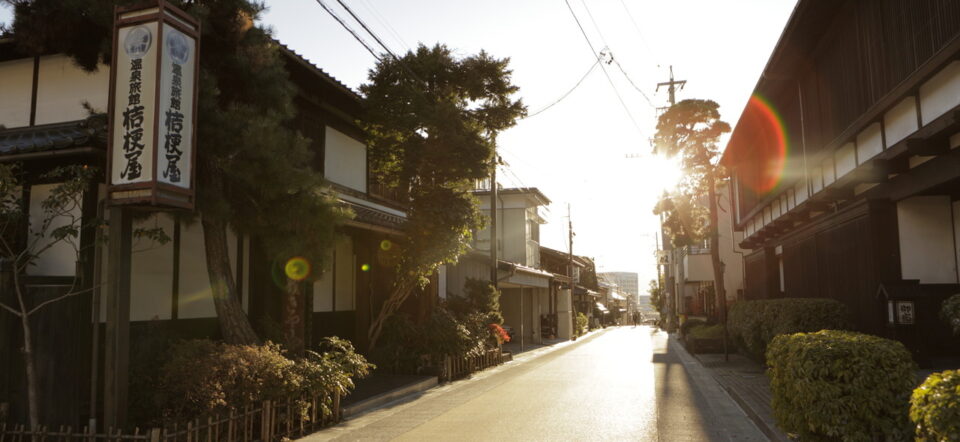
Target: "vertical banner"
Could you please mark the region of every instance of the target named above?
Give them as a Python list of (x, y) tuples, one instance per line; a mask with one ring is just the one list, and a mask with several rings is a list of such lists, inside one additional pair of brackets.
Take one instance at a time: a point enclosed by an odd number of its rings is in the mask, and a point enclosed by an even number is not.
[(199, 36), (199, 21), (162, 0), (152, 4), (134, 7), (119, 8), (115, 11), (113, 65), (111, 76), (109, 170), (109, 203), (131, 205), (190, 209), (194, 208), (195, 182), (195, 138)]
[(113, 142), (111, 184), (115, 185), (148, 182), (153, 179), (153, 157), (155, 156), (154, 129), (156, 94), (156, 62), (158, 22), (120, 28), (118, 32), (118, 43), (122, 46), (116, 53), (114, 68), (116, 72), (113, 124)]
[(165, 30), (164, 49), (161, 55), (160, 82), (160, 129), (158, 163), (158, 181), (183, 188), (189, 188), (192, 174), (193, 126), (194, 67), (196, 40), (171, 27)]

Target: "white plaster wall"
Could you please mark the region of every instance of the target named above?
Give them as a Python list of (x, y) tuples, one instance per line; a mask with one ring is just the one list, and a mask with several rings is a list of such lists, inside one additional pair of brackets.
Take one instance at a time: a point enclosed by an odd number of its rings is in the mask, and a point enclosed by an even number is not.
[(81, 105), (85, 100), (96, 110), (105, 113), (108, 109), (109, 77), (109, 66), (101, 65), (96, 72), (87, 73), (75, 65), (68, 56), (60, 55), (42, 56), (39, 65), (36, 124), (45, 124), (84, 119), (90, 115)]
[(366, 146), (361, 142), (356, 140), (341, 132), (328, 126), (325, 132), (324, 169), (325, 178), (331, 181), (362, 192), (366, 192), (367, 186), (366, 163)]
[(812, 186), (812, 190), (814, 194), (822, 190), (823, 186), (823, 172), (821, 168), (817, 167), (812, 170), (811, 174)]
[[(212, 297), (211, 286), (206, 267), (206, 261), (202, 226), (199, 221), (192, 223), (182, 223), (181, 228), (181, 236), (180, 279), (178, 305), (178, 314), (180, 319), (203, 318), (215, 317), (216, 313)], [(236, 236), (228, 230), (227, 236), (228, 252), (232, 269), (236, 269)]]
[(857, 157), (859, 164), (863, 164), (868, 160), (881, 153), (884, 148), (883, 143), (881, 125), (878, 123), (874, 123), (858, 134), (856, 139)]
[[(174, 250), (172, 241), (162, 245), (147, 239), (134, 239), (132, 247), (131, 264), (130, 321), (163, 320), (171, 319), (172, 315), (173, 264)], [(134, 221), (133, 228), (162, 228), (168, 237), (173, 237), (174, 221), (168, 214), (154, 214), (148, 218)]]
[(954, 61), (925, 83), (920, 88), (921, 113), (924, 126), (950, 110), (960, 103), (960, 61)]
[(313, 312), (329, 312), (333, 311), (333, 268), (323, 270), (321, 277), (313, 282)]
[(919, 129), (916, 111), (916, 100), (914, 96), (908, 96), (890, 110), (884, 116), (884, 127), (887, 146), (891, 146), (902, 140), (914, 132)]
[[(52, 236), (54, 230), (67, 225), (73, 217), (75, 221), (75, 227), (80, 228), (81, 207), (72, 207), (69, 216), (58, 216), (54, 218), (45, 232), (40, 232), (40, 225), (47, 216), (41, 206), (43, 201), (47, 199), (58, 184), (43, 184), (31, 186), (29, 204), (30, 240), (34, 240), (37, 233), (42, 233), (32, 249), (34, 253), (55, 242)], [(28, 268), (27, 274), (34, 276), (74, 276), (76, 272), (77, 250), (79, 246), (79, 237), (69, 241), (65, 240), (59, 241), (41, 253), (35, 260), (34, 265)]]
[(355, 278), (357, 267), (357, 263), (352, 240), (348, 237), (337, 242), (335, 247), (336, 251), (336, 282), (335, 292), (336, 298), (335, 307), (336, 311), (351, 311), (355, 309)]
[(9, 128), (28, 126), (29, 122), (32, 88), (33, 58), (22, 59), (0, 62), (0, 101), (0, 125)]
[(840, 148), (834, 153), (836, 172), (837, 177), (841, 177), (854, 170), (857, 165), (855, 147), (854, 143), (847, 143)]
[(808, 192), (807, 187), (805, 182), (801, 180), (801, 181), (796, 184), (794, 191), (795, 199), (795, 203), (798, 205), (803, 202), (807, 200), (808, 196)]
[(950, 198), (946, 196), (918, 196), (899, 201), (897, 207), (902, 274), (904, 279), (916, 279), (923, 283), (957, 283), (956, 248), (953, 236), (954, 226)]
[(711, 259), (709, 253), (702, 254), (693, 254), (687, 255), (684, 259), (684, 266), (685, 280), (689, 282), (700, 281), (713, 281), (713, 271)]
[(821, 164), (822, 166), (824, 187), (828, 186), (833, 183), (836, 179), (834, 167), (833, 158), (826, 158)]

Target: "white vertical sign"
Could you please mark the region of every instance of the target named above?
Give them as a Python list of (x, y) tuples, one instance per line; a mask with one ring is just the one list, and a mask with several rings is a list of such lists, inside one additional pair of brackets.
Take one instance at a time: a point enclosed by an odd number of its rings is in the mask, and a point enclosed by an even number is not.
[(157, 160), (157, 181), (185, 188), (190, 188), (192, 175), (193, 127), (193, 114), (194, 80), (196, 57), (196, 41), (191, 37), (170, 26), (164, 26), (164, 43), (161, 55), (160, 80), (160, 102), (159, 129)]
[(120, 28), (118, 32), (118, 43), (121, 47), (117, 50), (113, 68), (116, 69), (113, 126), (114, 130), (111, 184), (115, 185), (148, 182), (153, 179), (153, 160), (155, 153), (154, 137), (156, 68), (157, 34), (158, 24), (154, 22)]

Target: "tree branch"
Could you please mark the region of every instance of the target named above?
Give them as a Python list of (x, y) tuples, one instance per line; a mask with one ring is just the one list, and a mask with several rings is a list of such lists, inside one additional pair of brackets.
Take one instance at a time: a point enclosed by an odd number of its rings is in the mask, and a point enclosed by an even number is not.
[(1, 307), (7, 310), (17, 317), (22, 317), (22, 312), (20, 312), (10, 307), (4, 303), (0, 302), (0, 307)]
[(72, 290), (65, 294), (52, 299), (50, 299), (39, 304), (27, 312), (27, 316), (29, 316), (48, 305), (67, 298), (89, 292), (93, 291), (95, 289), (101, 286), (96, 286), (85, 289), (77, 291)]

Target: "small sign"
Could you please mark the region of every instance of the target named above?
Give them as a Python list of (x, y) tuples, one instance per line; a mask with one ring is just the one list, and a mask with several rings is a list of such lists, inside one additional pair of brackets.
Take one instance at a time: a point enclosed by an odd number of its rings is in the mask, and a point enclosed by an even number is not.
[(162, 0), (152, 4), (115, 9), (114, 22), (114, 45), (110, 95), (111, 131), (109, 151), (109, 198), (111, 203), (193, 209), (194, 205), (195, 122), (196, 113), (199, 31), (199, 21)]
[(914, 324), (915, 319), (914, 310), (914, 301), (897, 301), (896, 303), (897, 323), (909, 325), (910, 324)]

